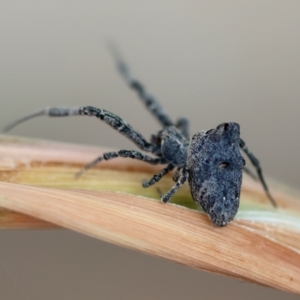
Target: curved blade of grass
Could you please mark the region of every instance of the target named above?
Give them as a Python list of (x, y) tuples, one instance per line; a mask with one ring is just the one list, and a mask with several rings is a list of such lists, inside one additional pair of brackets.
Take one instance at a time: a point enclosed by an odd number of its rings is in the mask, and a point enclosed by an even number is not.
[[(113, 243), (163, 257), (193, 267), (239, 278), (297, 293), (300, 293), (300, 205), (296, 199), (270, 187), (280, 208), (274, 210), (258, 183), (244, 179), (240, 210), (236, 219), (225, 228), (215, 228), (204, 213), (195, 209), (187, 185), (173, 198), (176, 205), (160, 203), (158, 193), (155, 187), (145, 189), (141, 188), (141, 181), (150, 177), (158, 168), (128, 159), (117, 159), (101, 164), (101, 168), (96, 168), (86, 173), (82, 178), (75, 180), (74, 175), (82, 165), (104, 152), (96, 148), (62, 144), (37, 140), (29, 140), (1, 136), (0, 141), (0, 208), (0, 228), (32, 228), (65, 227)], [(166, 191), (173, 183), (170, 176), (157, 184), (162, 191)]]

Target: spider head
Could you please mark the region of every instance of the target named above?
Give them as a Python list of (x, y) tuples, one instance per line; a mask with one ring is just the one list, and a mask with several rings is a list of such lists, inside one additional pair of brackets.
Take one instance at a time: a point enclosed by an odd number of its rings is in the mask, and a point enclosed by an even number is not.
[(217, 226), (224, 226), (233, 219), (237, 212), (239, 205), (239, 201), (242, 179), (242, 172), (245, 161), (241, 155), (239, 148), (240, 134), (239, 125), (236, 123), (222, 123), (217, 128), (204, 132), (200, 132), (194, 135), (190, 144), (187, 162), (187, 167), (189, 171), (189, 183), (192, 196), (194, 200), (201, 205), (212, 221)]

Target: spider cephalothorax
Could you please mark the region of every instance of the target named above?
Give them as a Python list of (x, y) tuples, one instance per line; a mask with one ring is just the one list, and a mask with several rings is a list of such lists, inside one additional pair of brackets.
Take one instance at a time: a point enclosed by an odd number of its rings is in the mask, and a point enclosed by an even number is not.
[(109, 111), (89, 106), (81, 107), (49, 107), (24, 117), (8, 125), (5, 129), (6, 132), (18, 124), (36, 116), (45, 115), (53, 117), (59, 117), (79, 115), (93, 116), (100, 119), (128, 138), (140, 149), (155, 156), (149, 156), (134, 150), (119, 150), (105, 153), (86, 165), (76, 176), (80, 175), (86, 170), (103, 160), (107, 160), (119, 157), (124, 157), (141, 160), (151, 164), (166, 164), (167, 166), (149, 180), (143, 183), (144, 188), (152, 185), (159, 181), (168, 172), (176, 168), (176, 172), (174, 176), (175, 184), (160, 200), (167, 203), (174, 193), (188, 180), (192, 197), (200, 205), (216, 226), (224, 226), (233, 219), (237, 212), (239, 205), (243, 170), (249, 172), (245, 167), (245, 161), (240, 152), (240, 148), (244, 151), (256, 169), (259, 178), (272, 204), (276, 206), (275, 202), (271, 196), (264, 180), (259, 162), (255, 156), (249, 151), (244, 142), (240, 137), (240, 129), (238, 123), (224, 123), (211, 130), (198, 132), (190, 140), (189, 133), (189, 124), (187, 119), (183, 118), (174, 123), (164, 111), (155, 99), (148, 93), (140, 82), (132, 78), (125, 63), (114, 53), (118, 68), (123, 77), (130, 87), (136, 91), (148, 109), (160, 123), (163, 128), (157, 134), (153, 134), (150, 143), (138, 132), (122, 119)]

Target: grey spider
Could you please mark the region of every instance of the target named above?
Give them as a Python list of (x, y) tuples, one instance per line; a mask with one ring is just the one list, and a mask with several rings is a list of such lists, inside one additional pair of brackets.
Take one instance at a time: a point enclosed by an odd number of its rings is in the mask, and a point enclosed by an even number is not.
[(246, 154), (255, 168), (259, 179), (271, 203), (276, 207), (276, 203), (272, 197), (265, 182), (258, 159), (248, 150), (245, 143), (240, 137), (240, 129), (239, 124), (232, 122), (221, 124), (214, 129), (199, 132), (189, 138), (189, 121), (185, 118), (180, 118), (175, 124), (169, 117), (152, 95), (148, 93), (140, 82), (132, 77), (125, 62), (114, 52), (114, 56), (119, 72), (130, 87), (135, 90), (146, 107), (162, 125), (162, 129), (157, 134), (153, 134), (149, 142), (126, 122), (111, 112), (90, 106), (78, 107), (48, 107), (19, 119), (5, 127), (4, 131), (8, 131), (18, 124), (34, 117), (45, 115), (51, 117), (60, 117), (81, 115), (94, 116), (100, 119), (132, 141), (137, 147), (146, 152), (152, 153), (155, 157), (146, 155), (134, 150), (122, 150), (105, 153), (86, 165), (76, 176), (80, 176), (85, 171), (91, 168), (101, 161), (121, 157), (136, 159), (154, 165), (166, 163), (166, 167), (148, 181), (143, 182), (143, 187), (148, 187), (159, 181), (162, 177), (175, 168), (176, 172), (173, 178), (176, 183), (161, 199), (164, 203), (168, 202), (175, 192), (188, 180), (192, 197), (196, 203), (200, 204), (215, 226), (225, 226), (229, 222), (233, 220), (238, 210), (239, 204), (243, 170), (249, 173), (245, 166), (245, 161), (241, 154), (240, 149)]

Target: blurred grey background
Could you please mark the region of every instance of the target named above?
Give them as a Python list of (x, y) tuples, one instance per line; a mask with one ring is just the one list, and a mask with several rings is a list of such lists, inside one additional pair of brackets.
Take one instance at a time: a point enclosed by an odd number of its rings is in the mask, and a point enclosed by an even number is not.
[[(240, 124), (243, 138), (262, 163), (266, 175), (297, 188), (299, 184), (299, 156), (300, 37), (300, 1), (230, 1), (226, 0), (206, 1), (183, 0), (163, 1), (148, 0), (108, 1), (4, 1), (0, 1), (0, 86), (1, 90), (0, 127), (20, 116), (50, 105), (72, 106), (92, 105), (112, 111), (121, 116), (147, 137), (160, 128), (158, 124), (144, 108), (135, 95), (124, 83), (118, 74), (106, 46), (107, 40), (114, 40), (120, 47), (133, 72), (159, 100), (174, 119), (184, 115), (191, 119), (191, 133), (214, 127), (224, 121), (234, 121)], [(187, 268), (171, 262), (107, 244), (69, 231), (0, 231), (0, 281), (1, 299), (233, 299), (297, 299), (294, 295)], [(130, 142), (97, 120), (81, 117), (60, 119), (37, 118), (13, 130), (11, 134), (40, 138), (129, 149), (134, 148)]]

